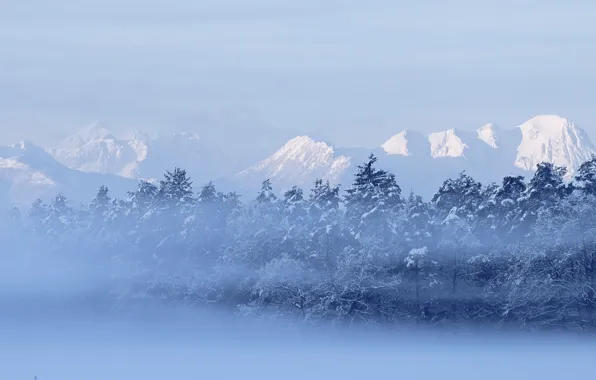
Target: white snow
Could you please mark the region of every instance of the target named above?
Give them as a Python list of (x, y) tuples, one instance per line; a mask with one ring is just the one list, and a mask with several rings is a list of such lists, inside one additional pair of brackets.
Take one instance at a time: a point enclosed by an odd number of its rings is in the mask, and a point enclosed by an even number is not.
[(499, 148), (498, 142), (497, 131), (497, 126), (491, 123), (485, 125), (477, 130), (478, 138), (483, 141), (490, 146), (495, 149)]
[(537, 163), (548, 162), (568, 168), (568, 174), (572, 173), (585, 161), (591, 158), (592, 154), (596, 153), (596, 149), (585, 132), (577, 127), (574, 123), (564, 118), (554, 115), (543, 115), (532, 118), (518, 127), (522, 134), (522, 138), (517, 150), (517, 155), (515, 159), (515, 166), (527, 171), (535, 170)]
[(272, 141), (280, 141), (279, 136), (273, 133), (263, 136), (256, 134), (250, 138), (242, 139), (238, 136), (202, 129), (207, 138), (196, 132), (177, 132), (165, 133), (152, 137), (145, 133), (137, 131), (127, 132), (117, 135), (113, 133), (102, 123), (95, 123), (69, 137), (59, 146), (47, 150), (57, 161), (72, 169), (89, 173), (109, 174), (127, 178), (154, 181), (161, 178), (166, 171), (178, 167), (185, 169), (195, 184), (201, 185), (209, 181), (231, 176), (272, 154), (276, 149), (269, 147)]
[(280, 183), (288, 185), (310, 184), (318, 178), (324, 178), (336, 184), (351, 164), (351, 158), (342, 155), (336, 156), (334, 149), (324, 142), (314, 140), (307, 136), (298, 136), (287, 142), (283, 147), (270, 157), (250, 168), (237, 174), (236, 179), (259, 182), (265, 179), (271, 179), (274, 184)]
[(135, 134), (133, 139), (119, 139), (101, 123), (95, 123), (66, 139), (61, 148), (48, 149), (49, 153), (53, 155), (59, 162), (70, 168), (86, 172), (113, 174), (133, 178), (137, 176), (140, 164), (147, 158), (148, 150), (148, 140), (142, 140), (143, 135)]
[(407, 136), (407, 131), (403, 131), (393, 136), (382, 145), (382, 147), (387, 154), (392, 155), (397, 155), (408, 156), (410, 155), (407, 144), (408, 144)]
[(46, 200), (60, 192), (67, 193), (67, 197), (81, 200), (93, 197), (101, 185), (108, 185), (115, 193), (124, 191), (123, 187), (134, 186), (134, 184), (113, 176), (94, 175), (70, 169), (56, 161), (51, 155), (42, 148), (28, 141), (22, 141), (16, 144), (8, 146), (0, 146), (0, 179), (4, 184), (0, 198), (6, 198), (12, 203), (22, 206), (26, 206), (37, 198), (42, 198)]
[[(503, 129), (491, 123), (474, 130), (449, 129), (424, 135), (413, 131), (405, 130), (394, 135), (380, 146), (384, 154), (379, 155), (379, 165), (395, 173), (402, 188), (410, 188), (426, 197), (431, 196), (443, 180), (464, 170), (483, 183), (501, 180), (503, 176), (515, 174), (531, 175), (537, 163), (544, 161), (566, 167), (571, 174), (596, 151), (585, 132), (567, 120), (559, 117), (546, 115), (533, 118), (519, 128)], [(351, 181), (352, 168), (367, 158), (354, 150), (342, 150), (346, 154), (338, 155), (336, 150), (324, 142), (318, 142), (307, 136), (299, 136), (289, 141), (279, 150), (268, 158), (236, 175), (233, 180), (238, 187), (244, 186), (245, 182), (259, 183), (266, 179), (271, 179), (276, 189), (287, 188), (293, 185), (308, 186), (317, 176), (347, 186)], [(441, 158), (460, 158), (447, 160)]]
[(67, 138), (62, 144), (66, 147), (73, 148), (77, 148), (89, 142), (101, 139), (113, 139), (115, 138), (112, 134), (106, 127), (104, 123), (100, 121), (96, 121), (83, 128), (75, 134)]
[(410, 156), (421, 157), (428, 155), (429, 149), (429, 145), (427, 140), (421, 133), (405, 130), (393, 136), (381, 146), (388, 155)]
[[(464, 170), (482, 182), (499, 181), (504, 175), (517, 174), (530, 175), (538, 163), (544, 161), (567, 168), (570, 177), (585, 160), (595, 153), (596, 149), (585, 132), (569, 120), (553, 115), (542, 115), (533, 118), (514, 129), (499, 128), (493, 124), (487, 124), (475, 130), (447, 129), (425, 135), (415, 131), (405, 130), (394, 135), (375, 150), (361, 148), (337, 149), (322, 141), (316, 141), (308, 136), (298, 136), (288, 141), (277, 151), (267, 149), (278, 136), (271, 139), (257, 134), (239, 144), (237, 136), (229, 136), (228, 141), (212, 141), (197, 133), (172, 133), (152, 138), (142, 132), (135, 132), (119, 138), (101, 123), (94, 123), (66, 140), (61, 147), (47, 150), (58, 162), (50, 158), (44, 150), (27, 141), (7, 147), (0, 147), (0, 157), (11, 160), (0, 164), (6, 172), (10, 166), (20, 165), (20, 183), (44, 184), (48, 185), (62, 183), (57, 174), (64, 172), (64, 166), (78, 171), (115, 175), (128, 178), (154, 180), (175, 167), (183, 167), (198, 186), (212, 180), (222, 180), (229, 190), (251, 191), (266, 178), (271, 179), (276, 190), (286, 189), (293, 185), (310, 186), (315, 179), (322, 178), (336, 184), (350, 185), (354, 167), (364, 161), (372, 151), (379, 157), (379, 165), (395, 173), (403, 189), (410, 189), (427, 197), (433, 193), (443, 180)], [(35, 168), (29, 173), (24, 167)], [(448, 160), (439, 158), (461, 158)]]
[(429, 134), (428, 139), (430, 144), (431, 154), (432, 158), (445, 157), (463, 157), (465, 151), (468, 147), (457, 134), (455, 129), (450, 129), (446, 131), (436, 132)]

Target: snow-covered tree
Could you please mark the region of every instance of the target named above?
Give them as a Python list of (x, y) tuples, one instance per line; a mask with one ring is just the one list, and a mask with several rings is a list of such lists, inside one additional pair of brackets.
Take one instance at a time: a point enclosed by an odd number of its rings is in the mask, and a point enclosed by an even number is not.
[(164, 175), (164, 179), (160, 181), (159, 193), (158, 194), (161, 200), (162, 198), (169, 207), (177, 207), (181, 208), (190, 204), (193, 202), (193, 195), (192, 182), (184, 169), (176, 168), (172, 171), (167, 171)]
[(575, 177), (575, 186), (581, 189), (584, 193), (596, 196), (596, 156), (593, 156), (591, 159), (585, 162), (579, 167), (577, 175)]
[(457, 178), (445, 180), (437, 192), (433, 197), (431, 201), (438, 212), (439, 219), (443, 219), (450, 214), (454, 214), (470, 223), (475, 223), (478, 210), (482, 202), (482, 184), (476, 181), (470, 176), (463, 171)]
[(403, 213), (403, 200), (401, 196), (401, 190), (394, 175), (384, 170), (373, 167), (378, 159), (372, 154), (369, 158), (364, 164), (358, 166), (352, 186), (347, 191), (345, 202), (348, 233), (377, 254), (386, 254), (395, 249), (396, 240), (403, 237), (402, 229)]
[(503, 180), (501, 185), (495, 195), (496, 219), (496, 234), (501, 237), (501, 240), (507, 242), (521, 237), (520, 234), (519, 223), (520, 217), (523, 213), (523, 208), (522, 197), (526, 191), (526, 185), (522, 176), (506, 176)]
[(244, 203), (236, 193), (221, 193), (209, 182), (195, 194), (190, 180), (182, 169), (167, 172), (159, 186), (143, 181), (123, 199), (111, 198), (107, 187), (102, 186), (89, 204), (73, 204), (60, 194), (47, 203), (38, 199), (24, 215), (16, 211), (0, 215), (8, 226), (0, 235), (3, 247), (15, 247), (47, 256), (52, 254), (109, 267), (116, 295), (137, 294), (184, 302), (237, 307), (240, 312), (274, 312), (280, 316), (348, 323), (390, 323), (411, 319), (423, 323), (493, 323), (535, 328), (596, 329), (596, 158), (583, 163), (572, 185), (564, 183), (565, 169), (542, 163), (527, 184), (521, 176), (506, 176), (500, 185), (482, 185), (466, 173), (445, 181), (430, 203), (412, 193), (404, 200), (394, 175), (376, 167), (376, 158), (372, 156), (356, 170), (355, 180), (342, 199), (339, 188), (319, 179), (306, 197), (299, 187), (292, 187), (278, 198), (271, 181), (264, 181), (260, 192)]
[(520, 199), (521, 213), (516, 223), (519, 223), (521, 230), (525, 234), (530, 232), (540, 213), (547, 211), (551, 212), (556, 208), (559, 201), (569, 193), (570, 187), (565, 184), (564, 177), (566, 173), (566, 169), (562, 167), (557, 167), (550, 163), (542, 163), (537, 165), (537, 170), (529, 182), (524, 193)]

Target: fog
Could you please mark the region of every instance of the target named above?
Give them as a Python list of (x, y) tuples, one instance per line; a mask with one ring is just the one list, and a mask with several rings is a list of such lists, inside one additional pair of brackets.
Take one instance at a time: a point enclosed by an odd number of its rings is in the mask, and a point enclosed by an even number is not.
[(589, 377), (596, 368), (593, 360), (594, 342), (571, 337), (495, 335), (488, 333), (468, 333), (392, 330), (388, 331), (347, 329), (328, 327), (311, 328), (235, 318), (224, 315), (152, 304), (132, 305), (116, 310), (93, 310), (74, 304), (72, 299), (41, 298), (8, 303), (3, 299), (0, 323), (2, 332), (0, 378), (11, 379), (65, 380), (76, 379), (239, 379), (331, 379), (386, 378), (431, 379), (552, 379)]
[(84, 261), (43, 260), (43, 254), (31, 252), (15, 256), (4, 251), (0, 258), (0, 311), (0, 379), (66, 380), (143, 379), (358, 379), (363, 378), (452, 379), (533, 379), (588, 378), (596, 368), (593, 358), (595, 343), (590, 337), (570, 334), (544, 334), (497, 331), (489, 328), (449, 330), (407, 325), (389, 327), (371, 326), (340, 326), (327, 323), (308, 325), (300, 321), (263, 315), (259, 318), (241, 316), (236, 313), (162, 301), (118, 296), (108, 290), (114, 278), (100, 274), (104, 268)]

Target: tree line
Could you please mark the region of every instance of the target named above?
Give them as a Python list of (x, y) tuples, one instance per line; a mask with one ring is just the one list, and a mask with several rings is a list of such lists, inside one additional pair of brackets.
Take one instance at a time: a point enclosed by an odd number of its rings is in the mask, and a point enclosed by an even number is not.
[(377, 158), (372, 155), (358, 167), (352, 183), (344, 192), (327, 181), (317, 180), (307, 193), (295, 186), (278, 197), (268, 179), (253, 199), (241, 201), (239, 194), (219, 192), (211, 182), (194, 192), (193, 183), (182, 168), (167, 171), (159, 183), (142, 182), (123, 199), (111, 199), (108, 188), (102, 186), (90, 204), (73, 205), (61, 194), (48, 203), (37, 200), (25, 212), (13, 208), (4, 246), (33, 250), (46, 256), (57, 255), (75, 260), (96, 260), (107, 265), (119, 295), (157, 297), (172, 301), (232, 308), (241, 314), (269, 314), (307, 320), (346, 323), (415, 323), (439, 325), (487, 324), (535, 329), (596, 330), (596, 157), (582, 164), (571, 181), (566, 181), (566, 169), (541, 162), (532, 177), (506, 176), (501, 183), (482, 184), (465, 173), (446, 180), (428, 202), (413, 193), (403, 194), (395, 175), (377, 167)]

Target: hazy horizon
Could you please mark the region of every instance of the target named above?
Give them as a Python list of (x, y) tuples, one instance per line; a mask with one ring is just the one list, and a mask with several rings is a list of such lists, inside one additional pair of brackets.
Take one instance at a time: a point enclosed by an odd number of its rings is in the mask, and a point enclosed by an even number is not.
[(414, 3), (373, 0), (365, 4), (354, 1), (290, 1), (254, 0), (249, 5), (238, 0), (191, 2), (88, 0), (78, 2), (30, 0), (6, 3), (0, 15), (0, 121), (0, 144), (27, 138), (44, 145), (52, 143), (95, 120), (103, 120), (116, 131), (138, 128), (153, 133), (173, 128), (191, 130), (204, 122), (204, 114), (241, 114), (253, 124), (317, 133), (340, 146), (377, 146), (399, 130), (411, 129), (423, 132), (451, 128), (474, 129), (491, 122), (509, 129), (538, 114), (557, 114), (571, 119), (593, 136), (596, 132), (596, 117), (591, 109), (591, 91), (596, 85), (596, 54), (591, 47), (596, 31), (590, 17), (596, 10), (594, 3), (580, 0), (564, 4), (550, 1), (450, 2), (427, 1)]

